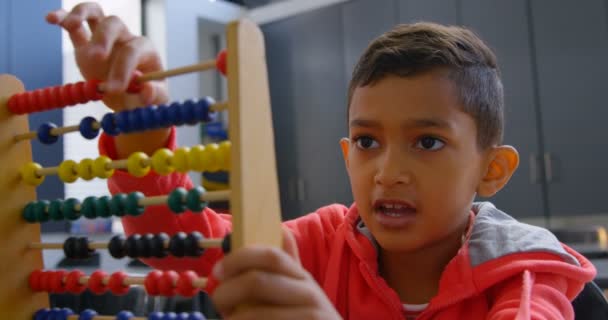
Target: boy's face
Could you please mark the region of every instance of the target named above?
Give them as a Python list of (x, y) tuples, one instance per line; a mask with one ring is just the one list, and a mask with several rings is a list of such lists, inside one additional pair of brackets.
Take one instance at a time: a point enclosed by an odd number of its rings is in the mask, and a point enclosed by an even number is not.
[(349, 139), (341, 142), (355, 200), (361, 217), (383, 249), (391, 251), (409, 251), (429, 246), (462, 232), (477, 189), (487, 170), (487, 153), (478, 148), (476, 125), (472, 117), (463, 112), (455, 87), (444, 70), (438, 69), (410, 77), (387, 76), (371, 86), (359, 87), (353, 93), (349, 113)]

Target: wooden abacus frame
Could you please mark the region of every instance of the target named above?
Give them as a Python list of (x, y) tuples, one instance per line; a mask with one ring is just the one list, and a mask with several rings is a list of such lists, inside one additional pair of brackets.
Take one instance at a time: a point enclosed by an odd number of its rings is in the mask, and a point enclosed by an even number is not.
[[(230, 210), (233, 217), (232, 248), (239, 248), (249, 244), (265, 244), (275, 246), (281, 245), (280, 206), (275, 161), (274, 142), (263, 35), (255, 23), (245, 20), (229, 23), (226, 30), (228, 54), (228, 111), (230, 115), (229, 136), (232, 143), (230, 181)], [(30, 319), (38, 309), (48, 307), (48, 294), (33, 292), (28, 286), (28, 276), (32, 271), (43, 268), (42, 251), (28, 249), (28, 243), (40, 241), (40, 225), (27, 223), (22, 217), (22, 210), (27, 203), (36, 200), (35, 188), (22, 182), (18, 171), (23, 164), (32, 160), (31, 144), (28, 140), (16, 142), (14, 137), (29, 131), (27, 115), (15, 115), (10, 113), (7, 107), (8, 98), (12, 95), (24, 91), (24, 85), (16, 78), (9, 75), (0, 75), (0, 164), (0, 193), (3, 197), (0, 212), (0, 313), (3, 319)]]

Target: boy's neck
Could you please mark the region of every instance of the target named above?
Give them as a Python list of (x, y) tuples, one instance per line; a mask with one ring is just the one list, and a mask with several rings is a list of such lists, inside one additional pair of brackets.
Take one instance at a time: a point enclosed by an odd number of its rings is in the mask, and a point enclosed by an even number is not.
[(422, 248), (416, 251), (408, 252), (390, 252), (380, 248), (379, 255), (379, 272), (391, 288), (395, 290), (403, 303), (414, 304), (420, 304), (427, 303), (437, 294), (440, 278), (446, 266), (457, 253), (462, 244), (462, 236), (465, 231), (465, 225), (457, 232), (431, 246)]

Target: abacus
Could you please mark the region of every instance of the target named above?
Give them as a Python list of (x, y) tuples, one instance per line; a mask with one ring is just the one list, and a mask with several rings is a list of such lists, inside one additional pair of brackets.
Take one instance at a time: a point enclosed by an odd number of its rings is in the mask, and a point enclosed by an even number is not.
[[(136, 91), (138, 82), (207, 68), (227, 63), (228, 102), (216, 103), (209, 99), (141, 108), (130, 111), (107, 114), (100, 120), (87, 117), (78, 125), (61, 128), (46, 123), (36, 132), (29, 132), (26, 114), (82, 103), (89, 99), (101, 99), (103, 83), (91, 82), (26, 92), (18, 79), (9, 75), (0, 75), (0, 127), (2, 131), (0, 150), (0, 191), (3, 196), (0, 226), (0, 311), (3, 319), (84, 319), (88, 320), (121, 319), (203, 319), (200, 313), (175, 315), (149, 314), (147, 318), (135, 317), (127, 309), (116, 315), (99, 315), (93, 310), (86, 310), (78, 315), (67, 309), (48, 309), (48, 292), (81, 292), (87, 288), (96, 294), (108, 291), (122, 295), (133, 285), (143, 285), (149, 295), (193, 295), (206, 286), (206, 279), (191, 271), (180, 272), (154, 270), (144, 277), (131, 277), (120, 271), (109, 275), (100, 269), (87, 276), (79, 271), (43, 270), (41, 249), (63, 249), (70, 258), (83, 258), (96, 249), (108, 249), (114, 258), (129, 257), (199, 256), (206, 247), (236, 248), (255, 243), (279, 246), (281, 242), (280, 211), (274, 151), (274, 144), (263, 37), (258, 27), (247, 19), (229, 23), (226, 28), (227, 48), (225, 56), (220, 55), (215, 62), (192, 68), (188, 67), (157, 74), (136, 75), (128, 89)], [(32, 162), (30, 139), (37, 138), (44, 143), (52, 143), (62, 134), (78, 131), (86, 138), (94, 138), (100, 130), (113, 135), (208, 120), (209, 112), (226, 109), (229, 113), (229, 143), (158, 151), (151, 156), (138, 152), (126, 159), (113, 161), (105, 157), (77, 161), (67, 160), (56, 167), (43, 167)], [(70, 237), (63, 243), (41, 243), (39, 223), (49, 220), (74, 219), (143, 214), (147, 205), (167, 205), (176, 213), (187, 209), (197, 212), (203, 208), (206, 201), (228, 200), (233, 218), (233, 232), (224, 239), (205, 239), (198, 233), (156, 234), (116, 236), (108, 243), (94, 243), (83, 237)], [(230, 170), (230, 190), (206, 193), (200, 186), (189, 190), (177, 189), (167, 195), (147, 198), (137, 192), (108, 197), (46, 201), (36, 199), (35, 186), (43, 182), (45, 175), (56, 174), (67, 183), (77, 179), (108, 178), (115, 169), (124, 169), (135, 176), (143, 176), (152, 169), (162, 174), (178, 171)]]

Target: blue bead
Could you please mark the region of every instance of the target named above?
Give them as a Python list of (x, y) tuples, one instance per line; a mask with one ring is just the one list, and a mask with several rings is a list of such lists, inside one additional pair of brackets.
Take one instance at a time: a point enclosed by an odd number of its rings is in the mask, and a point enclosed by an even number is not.
[(194, 101), (190, 99), (188, 99), (183, 102), (181, 106), (181, 112), (184, 123), (191, 125), (198, 123), (198, 119), (195, 118), (195, 109), (196, 105)]
[(130, 312), (128, 311), (122, 311), (118, 313), (116, 317), (116, 320), (128, 320), (135, 316)]
[(202, 313), (198, 312), (194, 312), (190, 314), (188, 320), (206, 320), (206, 318)]
[(127, 133), (133, 130), (132, 129), (130, 125), (129, 116), (129, 111), (123, 111), (116, 114), (115, 113), (116, 125), (121, 132), (126, 133)]
[(156, 111), (157, 115), (160, 120), (159, 122), (161, 127), (168, 127), (172, 125), (172, 122), (169, 115), (169, 107), (165, 105), (160, 105), (157, 109)]
[(106, 134), (114, 136), (120, 134), (120, 130), (118, 128), (116, 124), (115, 114), (113, 113), (107, 113), (102, 117), (101, 126), (102, 128)]
[(165, 313), (164, 318), (163, 316), (162, 320), (177, 320), (177, 314), (173, 312), (167, 312), (169, 313)]
[(129, 127), (130, 127), (132, 131), (142, 131), (144, 128), (145, 130), (144, 125), (142, 117), (142, 108), (138, 108), (133, 110), (128, 111), (128, 117)]
[(99, 314), (95, 311), (90, 309), (84, 309), (80, 314), (78, 320), (93, 320), (94, 317), (98, 315)]
[(196, 103), (194, 109), (194, 117), (199, 121), (209, 122), (209, 104), (207, 100), (203, 98), (204, 99), (199, 99)]
[(57, 309), (56, 318), (58, 320), (66, 320), (69, 318), (67, 317), (74, 314), (74, 313), (71, 309), (67, 308), (63, 308), (58, 310)]
[(159, 127), (160, 120), (161, 119), (156, 117), (155, 106), (149, 106), (151, 107), (142, 108), (141, 117), (141, 119), (144, 129), (147, 130), (155, 129)]
[(153, 312), (148, 315), (148, 320), (163, 320), (164, 313), (160, 312)]
[(44, 309), (39, 309), (35, 314), (33, 318), (35, 320), (46, 320), (48, 317), (50, 313), (50, 309), (46, 308)]
[(61, 309), (57, 308), (52, 308), (50, 312), (47, 315), (47, 316), (46, 320), (65, 320), (62, 316)]
[(81, 121), (79, 125), (79, 130), (82, 136), (87, 139), (92, 139), (96, 138), (99, 133), (99, 129), (97, 129), (93, 128), (93, 124), (97, 123), (96, 119), (92, 117), (86, 117), (81, 120)]
[(206, 318), (202, 313), (198, 312), (194, 312), (189, 315), (188, 320), (206, 320)]
[(58, 140), (59, 136), (55, 135), (52, 135), (50, 131), (55, 128), (58, 128), (55, 124), (48, 122), (44, 123), (38, 128), (37, 135), (39, 141), (44, 144), (52, 144), (56, 142)]
[(202, 99), (206, 104), (205, 112), (206, 116), (203, 120), (206, 122), (208, 122), (213, 121), (215, 117), (212, 115), (215, 115), (215, 113), (210, 111), (211, 106), (215, 104), (216, 102), (213, 98), (209, 97), (206, 97)]
[(169, 106), (168, 111), (168, 115), (170, 120), (172, 124), (177, 126), (185, 124), (184, 123), (184, 121), (181, 108), (181, 104), (176, 102), (174, 102)]

